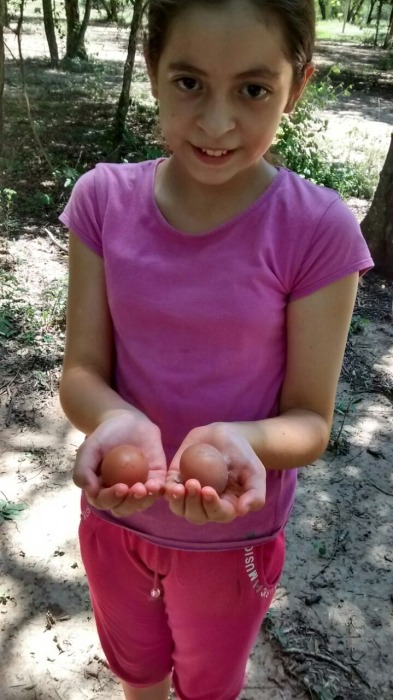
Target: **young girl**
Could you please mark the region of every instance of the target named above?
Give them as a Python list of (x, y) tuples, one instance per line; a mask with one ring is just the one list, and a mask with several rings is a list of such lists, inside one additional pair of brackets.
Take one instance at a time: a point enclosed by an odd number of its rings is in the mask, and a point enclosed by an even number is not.
[[(77, 454), (73, 480), (83, 490), (80, 540), (99, 636), (110, 666), (122, 681), (126, 700), (166, 700), (172, 682), (180, 700), (235, 700), (242, 691), (247, 660), (273, 596), (284, 562), (284, 530), (294, 499), (297, 467), (313, 462), (324, 451), (329, 438), (337, 384), (359, 276), (373, 265), (354, 217), (334, 192), (314, 185), (283, 168), (275, 168), (265, 158), (283, 114), (292, 111), (313, 72), (314, 17), (313, 0), (150, 0), (147, 4), (146, 58), (153, 94), (159, 103), (161, 128), (172, 156), (137, 164), (101, 164), (80, 179), (61, 218), (70, 230), (70, 279), (67, 342), (61, 388), (61, 402), (70, 421), (88, 436)], [(222, 496), (191, 478), (184, 485), (179, 477), (179, 458), (187, 446), (206, 442), (218, 448), (228, 464), (229, 482)], [(143, 450), (151, 468), (145, 485), (103, 487), (98, 472), (102, 457), (116, 445), (130, 443)]]

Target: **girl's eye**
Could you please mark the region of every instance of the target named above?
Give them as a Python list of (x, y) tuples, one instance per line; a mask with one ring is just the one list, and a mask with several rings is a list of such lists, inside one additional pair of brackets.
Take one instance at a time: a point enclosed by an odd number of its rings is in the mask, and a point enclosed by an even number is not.
[(183, 77), (178, 79), (177, 78), (176, 82), (180, 89), (183, 91), (193, 92), (199, 89), (200, 89), (200, 84), (197, 79), (190, 77)]
[(246, 96), (256, 100), (264, 97), (267, 93), (266, 89), (260, 85), (254, 84), (248, 84), (243, 87), (241, 91)]

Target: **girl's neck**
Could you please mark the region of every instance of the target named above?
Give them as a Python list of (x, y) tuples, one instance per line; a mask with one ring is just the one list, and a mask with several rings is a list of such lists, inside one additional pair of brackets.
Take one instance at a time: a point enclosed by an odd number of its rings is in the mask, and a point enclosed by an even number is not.
[(176, 161), (172, 157), (158, 165), (155, 183), (155, 196), (156, 202), (165, 219), (175, 228), (191, 235), (202, 234), (228, 221), (248, 208), (269, 186), (277, 174), (277, 170), (263, 159), (252, 172), (244, 172), (234, 180), (218, 186), (206, 185), (190, 179), (177, 167)]

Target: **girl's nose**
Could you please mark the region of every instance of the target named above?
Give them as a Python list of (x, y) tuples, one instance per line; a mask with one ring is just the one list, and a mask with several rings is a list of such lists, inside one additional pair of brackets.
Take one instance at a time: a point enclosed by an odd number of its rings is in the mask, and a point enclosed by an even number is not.
[(202, 110), (198, 118), (197, 124), (206, 134), (213, 139), (217, 140), (235, 128), (235, 120), (231, 107), (225, 100), (215, 98), (207, 101)]

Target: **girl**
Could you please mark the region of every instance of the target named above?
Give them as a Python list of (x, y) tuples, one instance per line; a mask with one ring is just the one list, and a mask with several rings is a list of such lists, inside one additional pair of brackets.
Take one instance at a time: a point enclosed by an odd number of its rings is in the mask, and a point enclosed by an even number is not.
[[(330, 431), (336, 390), (359, 276), (373, 265), (355, 219), (334, 192), (313, 185), (283, 168), (277, 169), (265, 159), (283, 114), (292, 111), (313, 72), (314, 17), (313, 0), (148, 0), (147, 9), (146, 59), (153, 93), (159, 104), (161, 128), (171, 153), (170, 158), (135, 164), (101, 164), (80, 179), (61, 218), (70, 230), (70, 277), (67, 342), (60, 392), (63, 408), (73, 424), (88, 436), (77, 455), (73, 480), (83, 490), (80, 541), (100, 640), (111, 667), (122, 681), (126, 700), (166, 700), (171, 682), (180, 700), (234, 700), (242, 691), (247, 660), (280, 576), (284, 558), (284, 529), (295, 497), (296, 467), (310, 463), (325, 451)], [(187, 446), (207, 442), (220, 450), (229, 466), (229, 482), (222, 496), (193, 479), (181, 484), (178, 459)], [(151, 467), (146, 484), (102, 486), (98, 468), (106, 451), (128, 442), (143, 450)]]

